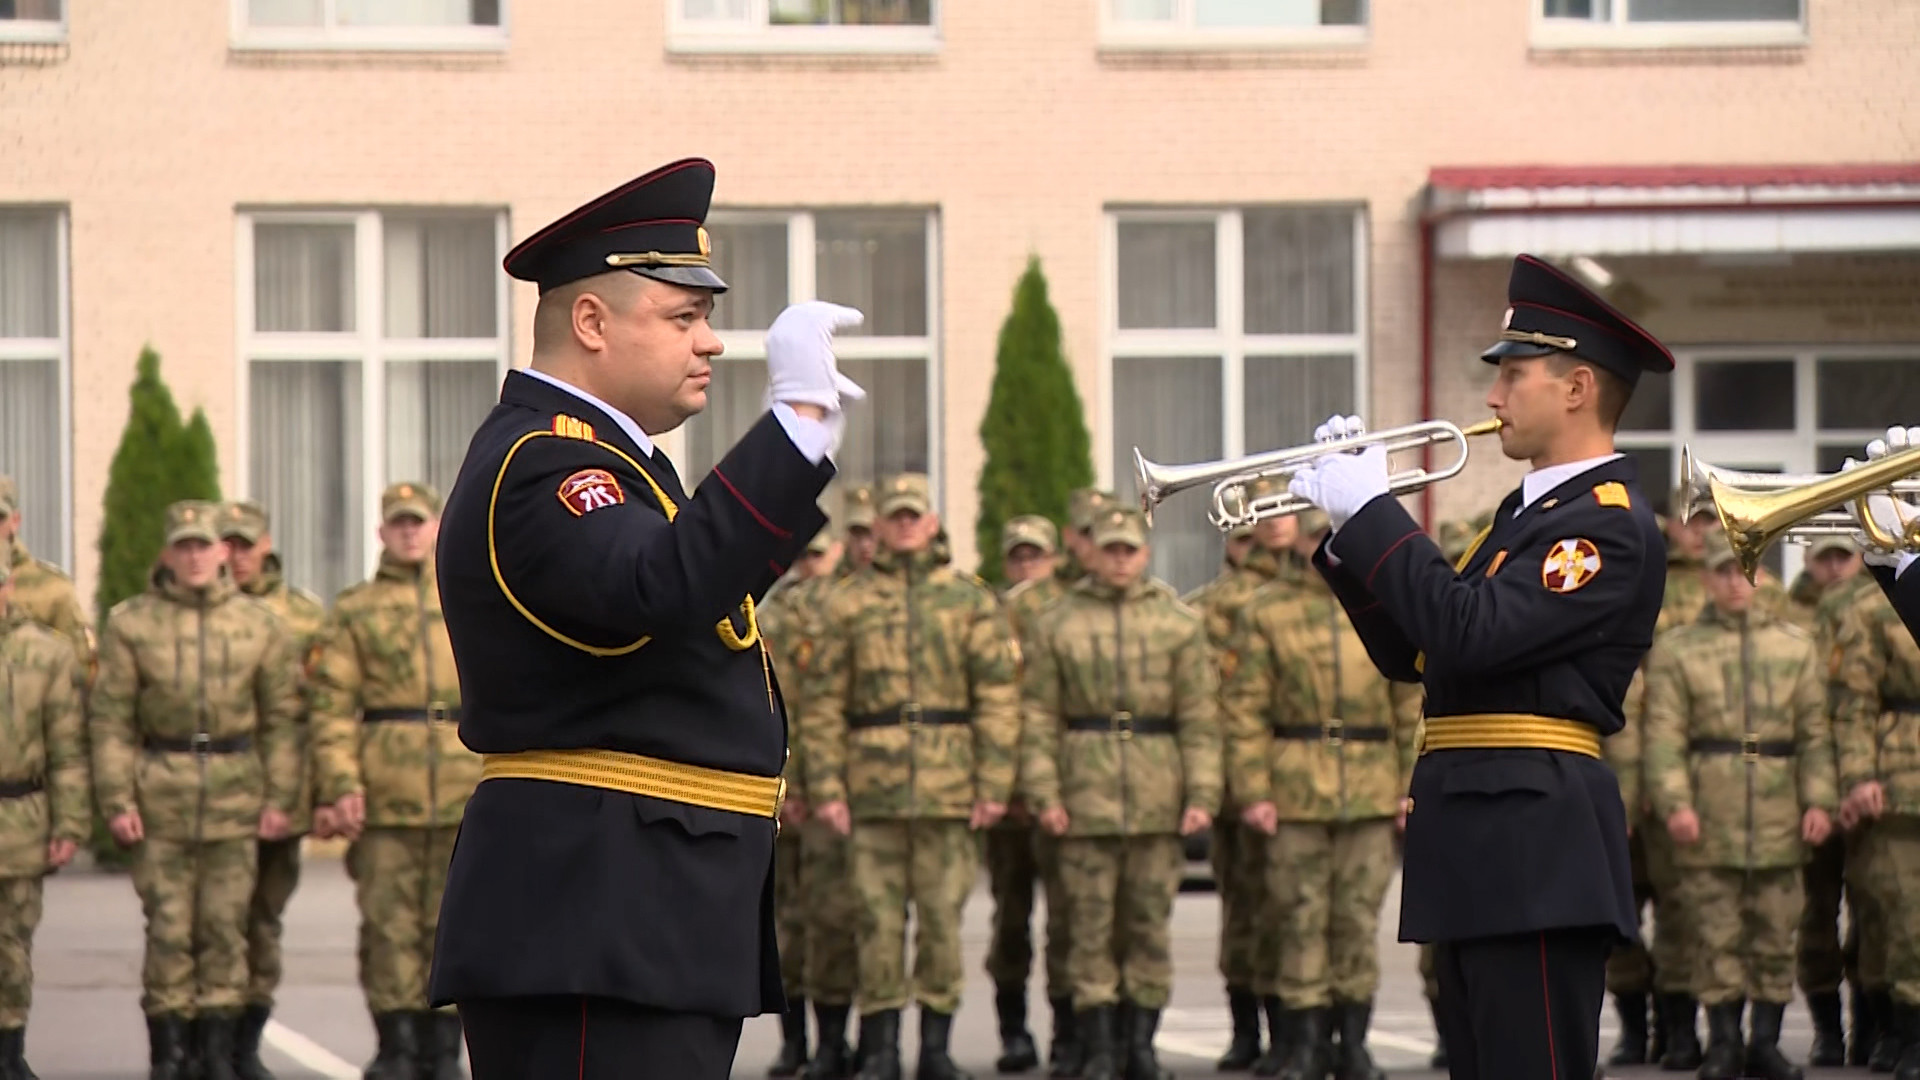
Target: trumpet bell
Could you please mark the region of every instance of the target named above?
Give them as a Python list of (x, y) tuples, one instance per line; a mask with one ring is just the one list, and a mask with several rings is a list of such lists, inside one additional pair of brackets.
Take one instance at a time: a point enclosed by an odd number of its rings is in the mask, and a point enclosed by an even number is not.
[(1920, 471), (1920, 446), (1858, 467), (1809, 479), (1796, 475), (1743, 473), (1693, 462), (1683, 451), (1683, 464), (1691, 466), (1704, 481), (1705, 501), (1712, 507), (1748, 580), (1753, 581), (1765, 549), (1800, 526), (1808, 526), (1815, 535), (1838, 527), (1831, 510), (1851, 503), (1870, 544), (1884, 551), (1920, 550), (1920, 528), (1910, 523), (1897, 535), (1881, 527), (1865, 505), (1868, 496), (1883, 489), (1896, 493), (1911, 493), (1914, 487), (1900, 483)]

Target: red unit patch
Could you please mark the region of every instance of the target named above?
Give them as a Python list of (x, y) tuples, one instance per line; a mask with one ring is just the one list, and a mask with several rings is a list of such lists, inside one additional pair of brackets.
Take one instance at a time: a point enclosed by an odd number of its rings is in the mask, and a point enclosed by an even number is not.
[(573, 515), (582, 516), (590, 512), (624, 503), (625, 494), (616, 478), (608, 471), (601, 469), (589, 469), (573, 473), (564, 480), (557, 491), (557, 497)]

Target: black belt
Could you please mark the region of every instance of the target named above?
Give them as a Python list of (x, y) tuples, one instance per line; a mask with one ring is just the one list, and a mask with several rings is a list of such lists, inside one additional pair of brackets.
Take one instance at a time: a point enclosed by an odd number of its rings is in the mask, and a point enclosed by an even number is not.
[(1716, 739), (1700, 738), (1689, 740), (1688, 747), (1690, 753), (1707, 754), (1730, 754), (1753, 758), (1763, 757), (1786, 758), (1796, 755), (1796, 743), (1791, 740), (1761, 740), (1752, 735), (1741, 739)]
[(847, 721), (849, 729), (879, 728), (901, 724), (957, 725), (971, 723), (972, 713), (962, 710), (929, 710), (913, 704), (908, 704), (886, 711), (848, 717)]
[(1070, 731), (1093, 732), (1110, 732), (1120, 734), (1123, 738), (1133, 734), (1146, 735), (1177, 735), (1177, 725), (1172, 717), (1136, 717), (1124, 711), (1106, 715), (1074, 716), (1066, 718), (1066, 728)]
[(23, 780), (0, 781), (0, 800), (22, 798), (40, 792), (43, 788), (43, 781), (39, 778)]
[(1297, 725), (1281, 724), (1271, 725), (1271, 731), (1276, 738), (1295, 740), (1324, 740), (1330, 743), (1338, 743), (1343, 741), (1366, 742), (1389, 742), (1392, 737), (1391, 729), (1383, 726), (1349, 727), (1338, 721), (1333, 721), (1320, 725)]
[(239, 736), (221, 739), (214, 739), (204, 733), (185, 739), (166, 738), (148, 735), (142, 739), (147, 750), (158, 752), (201, 753), (240, 753), (252, 747), (252, 736)]
[(1896, 698), (1883, 698), (1881, 702), (1881, 711), (1901, 713), (1920, 713), (1920, 699)]
[(363, 722), (371, 723), (401, 721), (457, 720), (461, 717), (459, 707), (436, 706), (428, 708), (376, 708), (364, 709), (362, 713)]

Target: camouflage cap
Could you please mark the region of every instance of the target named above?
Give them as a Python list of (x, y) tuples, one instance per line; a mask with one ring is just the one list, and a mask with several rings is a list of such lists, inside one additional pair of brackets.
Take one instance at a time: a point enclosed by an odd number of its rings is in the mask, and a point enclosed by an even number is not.
[(199, 500), (180, 500), (167, 507), (164, 543), (169, 546), (187, 540), (196, 539), (214, 543), (220, 539), (216, 526), (220, 509), (217, 503)]
[(1709, 570), (1715, 570), (1735, 560), (1737, 556), (1723, 530), (1715, 529), (1706, 534), (1703, 543), (1703, 566)]
[(0, 587), (5, 585), (11, 580), (12, 572), (12, 555), (13, 547), (11, 539), (0, 538)]
[(413, 481), (401, 481), (387, 487), (381, 496), (381, 521), (388, 524), (400, 516), (412, 516), (426, 522), (436, 516), (441, 508), (438, 494), (432, 486)]
[(17, 484), (11, 476), (0, 475), (0, 520), (11, 516), (18, 510), (18, 491)]
[(1091, 528), (1097, 511), (1110, 504), (1119, 501), (1114, 494), (1095, 488), (1088, 487), (1076, 489), (1069, 495), (1069, 519), (1072, 529), (1078, 532), (1086, 532)]
[(1845, 535), (1824, 535), (1815, 538), (1809, 546), (1807, 557), (1812, 559), (1832, 551), (1840, 551), (1855, 555), (1862, 550), (1855, 540)]
[(1328, 530), (1331, 526), (1330, 517), (1325, 511), (1313, 506), (1295, 515), (1298, 521), (1301, 535), (1309, 537), (1318, 535)]
[(1250, 499), (1285, 493), (1288, 489), (1290, 477), (1284, 474), (1267, 473), (1256, 476), (1246, 483), (1247, 494)]
[(268, 531), (268, 514), (264, 507), (250, 499), (226, 503), (221, 509), (219, 516), (219, 531), (223, 539), (239, 538), (249, 544), (257, 543)]
[(1254, 531), (1253, 523), (1245, 523), (1234, 526), (1227, 534), (1228, 539), (1233, 540), (1251, 539)]
[(834, 538), (830, 530), (824, 528), (816, 532), (808, 544), (806, 550), (810, 554), (823, 554), (831, 550)]
[(845, 523), (848, 529), (858, 528), (871, 530), (876, 516), (874, 508), (874, 493), (871, 485), (860, 485), (846, 490), (844, 497)]
[(879, 516), (885, 517), (901, 510), (911, 510), (920, 514), (929, 513), (932, 509), (929, 478), (925, 474), (915, 473), (901, 473), (889, 478), (883, 485), (877, 501), (876, 511)]
[(1053, 554), (1058, 548), (1057, 529), (1052, 521), (1041, 515), (1021, 515), (1007, 521), (1003, 527), (1001, 541), (1001, 551), (1003, 556), (1010, 553), (1014, 548), (1024, 544), (1034, 546), (1046, 554)]
[(1143, 514), (1137, 509), (1115, 505), (1104, 508), (1096, 515), (1091, 532), (1091, 539), (1096, 547), (1102, 547), (1114, 543), (1124, 543), (1137, 548), (1146, 546), (1146, 526)]

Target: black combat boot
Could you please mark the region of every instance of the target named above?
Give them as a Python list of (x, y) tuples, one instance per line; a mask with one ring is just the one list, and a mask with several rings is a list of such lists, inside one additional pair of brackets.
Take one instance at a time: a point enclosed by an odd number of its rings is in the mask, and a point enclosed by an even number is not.
[(422, 1080), (417, 1065), (420, 1049), (413, 1014), (406, 1012), (392, 1012), (373, 1015), (378, 1042), (376, 1056), (364, 1072), (364, 1080)]
[(421, 1080), (466, 1080), (460, 1062), (463, 1039), (463, 1030), (457, 1013), (446, 1011), (428, 1010), (416, 1013), (416, 1040), (420, 1050), (418, 1072)]
[(1073, 1011), (1071, 997), (1050, 997), (1049, 1002), (1052, 1013), (1052, 1039), (1048, 1054), (1049, 1076), (1058, 1080), (1082, 1076), (1087, 1054), (1084, 1042), (1084, 1034), (1080, 1029), (1080, 1017)]
[[(1751, 1005), (1750, 1037), (1746, 1049), (1744, 1076), (1764, 1080), (1804, 1080), (1804, 1072), (1785, 1057), (1778, 1045), (1785, 1004), (1755, 1001)], [(1838, 1006), (1837, 995), (1834, 1004)]]
[(1436, 1070), (1445, 1070), (1449, 1068), (1449, 1062), (1443, 1029), (1439, 1015), (1437, 1000), (1429, 999), (1429, 1005), (1435, 1027), (1435, 1047), (1429, 1059), (1430, 1068)]
[(1874, 1048), (1878, 1040), (1878, 1018), (1875, 1011), (1875, 995), (1865, 990), (1858, 983), (1850, 983), (1849, 996), (1852, 1024), (1848, 1046), (1848, 1066), (1867, 1067)]
[(1869, 1059), (1869, 1068), (1873, 1073), (1894, 1073), (1904, 1048), (1904, 1036), (1900, 1024), (1903, 1011), (1894, 1004), (1889, 987), (1873, 991), (1873, 1013), (1877, 1020), (1877, 1035)]
[(1325, 1007), (1289, 1011), (1285, 1053), (1278, 1075), (1284, 1080), (1326, 1080), (1334, 1066), (1326, 1043), (1332, 1020), (1331, 1009)]
[(1700, 1080), (1740, 1080), (1744, 1075), (1742, 1017), (1744, 1001), (1736, 1000), (1707, 1007), (1709, 1039), (1698, 1074)]
[(1334, 1074), (1338, 1080), (1385, 1080), (1385, 1073), (1377, 1068), (1366, 1046), (1367, 1037), (1373, 1005), (1371, 1001), (1359, 1002), (1336, 1002), (1334, 1009), (1335, 1025), (1339, 1031), (1340, 1051), (1334, 1062)]
[(1281, 999), (1277, 996), (1269, 995), (1259, 999), (1268, 1022), (1269, 1042), (1267, 1047), (1253, 1065), (1253, 1075), (1261, 1077), (1272, 1077), (1280, 1075), (1289, 1048), (1296, 1037), (1296, 1017), (1283, 1006)]
[(1618, 1066), (1645, 1064), (1648, 1059), (1649, 1032), (1646, 994), (1636, 992), (1627, 992), (1614, 994), (1614, 1003), (1620, 1022), (1620, 1036), (1615, 1048), (1606, 1060), (1606, 1064)]
[(1217, 1071), (1230, 1072), (1245, 1071), (1251, 1068), (1260, 1057), (1262, 1052), (1260, 1027), (1261, 1015), (1259, 999), (1248, 989), (1228, 987), (1228, 996), (1232, 1027), (1232, 1036), (1228, 1050), (1216, 1063)]
[(1883, 1027), (1890, 1030), (1895, 1041), (1903, 1048), (1896, 1060), (1894, 1072), (1895, 1080), (1920, 1080), (1920, 1007), (1897, 1002), (1890, 1002)]
[(1028, 1004), (1026, 987), (1022, 984), (996, 988), (996, 1008), (1003, 1051), (996, 1061), (996, 1070), (1003, 1074), (1020, 1074), (1036, 1067), (1039, 1061), (1037, 1048), (1028, 1026)]
[(190, 1080), (186, 1070), (190, 1023), (184, 1015), (175, 1014), (147, 1016), (150, 1046), (150, 1080)]
[(234, 1064), (236, 1031), (238, 1020), (238, 1010), (208, 1010), (199, 1014), (193, 1023), (195, 1041), (200, 1062), (200, 1071), (196, 1080), (239, 1080)]
[(1807, 1003), (1814, 1025), (1814, 1040), (1809, 1054), (1808, 1065), (1814, 1067), (1839, 1067), (1846, 1063), (1847, 1053), (1840, 993), (1835, 990), (1808, 995)]
[(809, 1060), (805, 999), (800, 997), (789, 998), (787, 1011), (782, 1015), (782, 1046), (775, 1060), (768, 1068), (767, 1075), (771, 1077), (795, 1077)]
[(1659, 1062), (1662, 1069), (1668, 1071), (1694, 1071), (1703, 1064), (1703, 1051), (1699, 1038), (1697, 1025), (1698, 1001), (1689, 994), (1683, 993), (1660, 994), (1662, 1019), (1665, 1032), (1665, 1048)]
[(846, 1005), (826, 1005), (816, 1001), (813, 1005), (817, 1035), (817, 1051), (802, 1073), (804, 1080), (846, 1080), (853, 1072), (850, 1050), (847, 1042), (846, 1029), (850, 1008)]
[(865, 1015), (861, 1018), (861, 1067), (857, 1080), (901, 1080), (902, 1072), (899, 1037), (900, 1009), (888, 1009)]
[(949, 1052), (953, 1014), (941, 1012), (924, 1005), (920, 1007), (920, 1046), (915, 1080), (973, 1080), (972, 1075), (962, 1070), (952, 1059)]
[(1115, 1032), (1117, 1009), (1112, 1005), (1103, 1005), (1081, 1011), (1076, 1017), (1077, 1027), (1081, 1037), (1084, 1056), (1084, 1080), (1121, 1080), (1122, 1074), (1116, 1049)]
[(1127, 1046), (1125, 1080), (1175, 1080), (1174, 1074), (1160, 1067), (1153, 1043), (1160, 1016), (1160, 1010), (1131, 1003), (1132, 1017)]
[(259, 1053), (261, 1038), (271, 1010), (267, 1005), (253, 1004), (245, 1007), (241, 1012), (236, 1030), (233, 1060), (235, 1071), (240, 1080), (275, 1080), (274, 1075), (261, 1060)]

